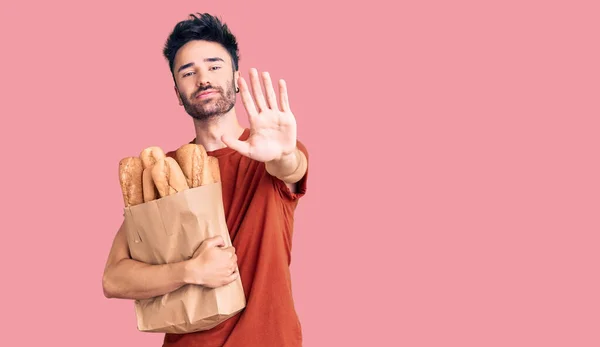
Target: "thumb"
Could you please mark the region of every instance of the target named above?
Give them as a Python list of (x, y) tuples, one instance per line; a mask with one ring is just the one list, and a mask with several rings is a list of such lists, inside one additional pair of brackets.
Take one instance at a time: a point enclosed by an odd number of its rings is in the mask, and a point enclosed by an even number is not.
[(204, 240), (199, 248), (205, 249), (208, 248), (213, 248), (225, 246), (225, 244), (223, 238), (219, 235)]
[(245, 156), (249, 156), (250, 152), (250, 146), (248, 142), (246, 141), (240, 141), (240, 140), (228, 135), (223, 135), (221, 138), (222, 142), (228, 147), (240, 153)]
[(225, 244), (223, 238), (219, 235), (217, 235), (217, 236), (205, 239), (206, 240), (202, 241), (195, 251), (192, 256), (192, 258), (196, 258), (208, 248), (213, 248), (218, 247), (225, 246)]
[(206, 240), (208, 248), (209, 247), (224, 247), (225, 245), (225, 243), (223, 237), (219, 235), (217, 235)]

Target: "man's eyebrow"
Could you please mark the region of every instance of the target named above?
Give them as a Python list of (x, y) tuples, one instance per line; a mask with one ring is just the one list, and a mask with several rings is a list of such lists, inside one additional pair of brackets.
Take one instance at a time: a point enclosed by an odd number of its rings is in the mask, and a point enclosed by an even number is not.
[(206, 62), (214, 62), (218, 61), (225, 62), (222, 58), (218, 57), (213, 57), (211, 58), (207, 58), (203, 60)]
[(179, 68), (177, 72), (180, 72), (182, 70), (195, 65), (192, 61), (191, 63), (189, 63), (185, 64), (180, 67)]
[[(206, 58), (205, 57), (204, 62), (215, 62), (219, 61), (221, 62), (225, 62), (224, 59), (223, 59), (219, 57), (212, 57), (210, 58)], [(194, 62), (190, 62), (190, 63), (185, 64), (180, 67), (179, 68), (177, 72), (181, 72), (180, 71), (193, 66), (195, 65)]]

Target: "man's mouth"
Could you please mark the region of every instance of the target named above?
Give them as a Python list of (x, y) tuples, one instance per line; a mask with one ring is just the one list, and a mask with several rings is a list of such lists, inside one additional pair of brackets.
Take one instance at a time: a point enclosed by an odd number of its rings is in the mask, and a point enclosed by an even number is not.
[(213, 89), (210, 89), (208, 90), (203, 91), (195, 96), (197, 97), (195, 98), (199, 99), (208, 97), (213, 95), (217, 93), (217, 91)]

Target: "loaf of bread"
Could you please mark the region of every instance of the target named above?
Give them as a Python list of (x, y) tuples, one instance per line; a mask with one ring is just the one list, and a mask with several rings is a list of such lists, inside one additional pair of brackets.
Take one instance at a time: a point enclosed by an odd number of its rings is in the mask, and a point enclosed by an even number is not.
[(143, 176), (142, 180), (143, 188), (143, 196), (144, 202), (155, 200), (159, 197), (159, 193), (157, 188), (152, 177), (152, 170), (155, 164), (143, 170)]
[(175, 194), (189, 188), (186, 178), (180, 166), (176, 160), (170, 157), (165, 157), (154, 164), (152, 168), (151, 175), (160, 197), (164, 197)]
[(203, 178), (206, 173), (205, 170), (207, 163), (207, 154), (205, 149), (202, 145), (194, 144), (185, 144), (176, 150), (175, 157), (181, 168), (186, 178), (189, 187), (192, 188), (198, 187), (203, 184)]
[(210, 174), (211, 179), (210, 182), (206, 182), (202, 184), (214, 183), (218, 183), (221, 182), (219, 163), (218, 159), (215, 157), (209, 156), (207, 157), (208, 163), (208, 167)]
[(158, 161), (165, 158), (165, 153), (160, 147), (156, 146), (152, 146), (146, 148), (141, 152), (139, 156), (142, 161), (144, 169), (150, 168)]
[(161, 148), (154, 146), (145, 148), (138, 157), (128, 157), (121, 160), (120, 165), (120, 179), (124, 202), (127, 207), (147, 202), (177, 193), (187, 189), (199, 187), (206, 184), (219, 183), (221, 178), (218, 159), (208, 155), (204, 147), (198, 144), (185, 144), (176, 150), (174, 158), (167, 157)]
[(119, 165), (119, 177), (124, 203), (126, 207), (134, 206), (143, 203), (143, 186), (142, 184), (143, 168), (142, 160), (137, 157), (127, 157), (120, 160)]

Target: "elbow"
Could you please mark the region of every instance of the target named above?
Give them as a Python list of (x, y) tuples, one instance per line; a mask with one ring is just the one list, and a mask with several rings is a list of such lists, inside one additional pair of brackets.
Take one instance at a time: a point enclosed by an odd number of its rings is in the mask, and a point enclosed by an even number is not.
[(103, 295), (104, 293), (105, 298), (114, 298), (115, 294), (112, 288), (109, 276), (108, 276), (107, 272), (105, 272), (102, 279)]

